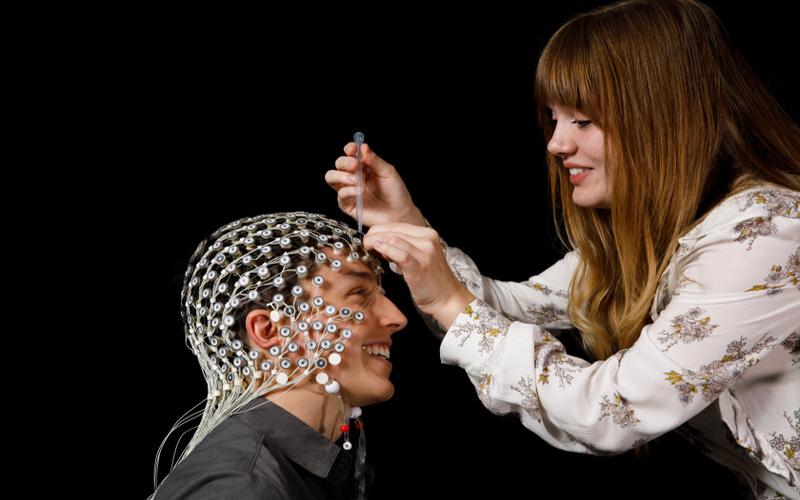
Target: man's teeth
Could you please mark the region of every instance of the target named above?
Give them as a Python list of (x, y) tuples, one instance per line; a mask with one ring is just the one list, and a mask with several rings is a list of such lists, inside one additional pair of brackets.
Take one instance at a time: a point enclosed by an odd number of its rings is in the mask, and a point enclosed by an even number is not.
[(583, 168), (570, 168), (569, 171), (570, 175), (576, 175), (589, 170), (591, 169)]
[(388, 345), (382, 344), (371, 344), (366, 346), (363, 346), (363, 348), (368, 354), (376, 356), (381, 356), (387, 359), (390, 359), (390, 349)]

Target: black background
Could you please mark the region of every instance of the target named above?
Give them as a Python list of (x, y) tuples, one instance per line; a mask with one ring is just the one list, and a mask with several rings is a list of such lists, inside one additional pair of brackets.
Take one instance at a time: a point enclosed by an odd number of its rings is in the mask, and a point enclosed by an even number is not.
[[(553, 233), (546, 197), (543, 141), (535, 123), (531, 84), (538, 54), (551, 33), (571, 15), (603, 2), (561, 2), (505, 11), (493, 5), (491, 13), (455, 11), (439, 14), (382, 9), (379, 13), (314, 8), (316, 22), (299, 13), (249, 17), (247, 13), (188, 12), (144, 15), (129, 40), (108, 56), (114, 69), (93, 84), (108, 102), (97, 109), (100, 160), (110, 167), (85, 199), (86, 217), (100, 209), (118, 222), (106, 236), (108, 261), (125, 267), (124, 277), (106, 310), (115, 340), (123, 342), (124, 362), (118, 387), (125, 404), (122, 429), (131, 466), (108, 473), (108, 478), (127, 485), (121, 496), (141, 499), (152, 491), (152, 464), (158, 444), (178, 417), (205, 397), (205, 386), (193, 356), (184, 346), (178, 301), (182, 272), (196, 244), (215, 228), (237, 218), (276, 211), (307, 210), (346, 220), (323, 177), (355, 130), (362, 130), (373, 149), (398, 168), (420, 209), (450, 244), (466, 250), (486, 275), (505, 280), (523, 280), (547, 268), (563, 253)], [(655, 491), (666, 496), (736, 498), (736, 478), (672, 435), (656, 441), (649, 456), (592, 457), (562, 452), (548, 446), (513, 418), (492, 416), (480, 403), (462, 370), (439, 364), (438, 343), (415, 314), (400, 277), (388, 272), (383, 285), (410, 320), (407, 329), (395, 336), (392, 379), (397, 389), (392, 401), (364, 409), (369, 456), (378, 473), (372, 498), (409, 498), (416, 495), (501, 498), (517, 494), (541, 497), (582, 498), (596, 495), (635, 499)], [(796, 119), (800, 114), (794, 65), (797, 42), (789, 16), (779, 14), (780, 2), (759, 2), (759, 11), (730, 2), (709, 2), (723, 20), (742, 51), (782, 105)]]

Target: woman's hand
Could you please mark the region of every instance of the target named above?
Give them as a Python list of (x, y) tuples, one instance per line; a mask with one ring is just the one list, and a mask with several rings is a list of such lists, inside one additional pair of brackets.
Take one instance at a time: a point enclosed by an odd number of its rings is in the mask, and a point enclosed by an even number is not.
[(364, 237), (364, 245), (367, 250), (373, 249), (389, 260), (395, 263), (400, 269), (416, 304), (423, 313), (430, 315), (447, 330), (466, 305), (476, 299), (453, 274), (444, 256), (438, 233), (432, 229), (404, 223), (392, 223), (373, 226)]
[[(370, 227), (382, 224), (401, 222), (421, 226), (425, 226), (425, 219), (414, 204), (404, 183), (394, 167), (375, 154), (366, 143), (362, 146), (363, 178), (364, 187), (363, 198), (363, 223)], [(355, 173), (358, 162), (354, 157), (356, 153), (355, 143), (351, 142), (344, 147), (345, 156), (340, 156), (335, 162), (336, 170), (326, 171), (325, 180), (338, 193), (338, 203), (341, 210), (351, 217), (356, 218), (356, 200)]]

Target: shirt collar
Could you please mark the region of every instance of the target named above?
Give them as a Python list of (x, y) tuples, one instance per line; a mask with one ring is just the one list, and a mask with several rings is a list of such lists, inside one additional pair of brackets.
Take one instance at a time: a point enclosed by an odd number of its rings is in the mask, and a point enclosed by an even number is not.
[(260, 397), (246, 405), (237, 413), (242, 422), (261, 433), (268, 444), (271, 451), (278, 451), (292, 461), (318, 477), (327, 478), (340, 453), (346, 455), (341, 448), (286, 410), (270, 401)]

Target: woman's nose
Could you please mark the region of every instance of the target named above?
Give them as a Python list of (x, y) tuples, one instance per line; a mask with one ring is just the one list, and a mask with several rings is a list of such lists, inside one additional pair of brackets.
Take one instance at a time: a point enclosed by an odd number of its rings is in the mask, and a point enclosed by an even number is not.
[(577, 147), (575, 142), (563, 126), (557, 125), (547, 145), (548, 152), (555, 156), (568, 156), (574, 153)]

